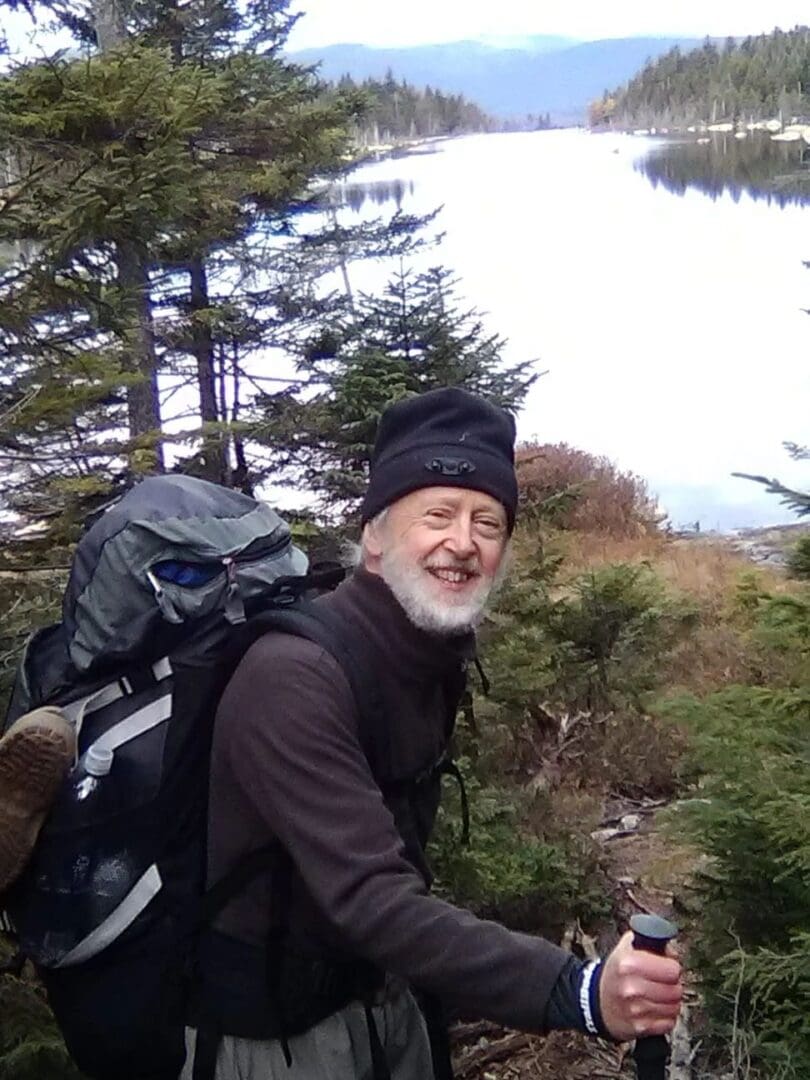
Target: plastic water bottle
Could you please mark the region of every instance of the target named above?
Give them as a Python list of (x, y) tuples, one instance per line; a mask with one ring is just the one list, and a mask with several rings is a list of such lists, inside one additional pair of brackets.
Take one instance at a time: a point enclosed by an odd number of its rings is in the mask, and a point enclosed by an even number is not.
[[(40, 963), (51, 966), (58, 963), (84, 940), (116, 909), (143, 871), (130, 853), (126, 832), (128, 820), (122, 800), (121, 786), (113, 772), (114, 751), (96, 743), (87, 749), (68, 778), (41, 834), (29, 869), (36, 886), (29, 897), (21, 938), (23, 946)], [(29, 940), (25, 926), (31, 926)]]
[(107, 748), (92, 745), (83, 755), (75, 771), (73, 785), (73, 798), (78, 802), (84, 802), (98, 789), (102, 778), (109, 774), (113, 763), (113, 751)]

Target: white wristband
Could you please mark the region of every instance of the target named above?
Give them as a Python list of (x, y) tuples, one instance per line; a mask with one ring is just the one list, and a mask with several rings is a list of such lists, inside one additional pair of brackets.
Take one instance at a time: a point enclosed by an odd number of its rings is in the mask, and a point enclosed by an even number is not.
[(583, 969), (579, 995), (579, 1002), (586, 1030), (590, 1035), (599, 1035), (594, 1019), (590, 1001), (590, 990), (594, 974), (602, 962), (598, 960), (593, 960)]

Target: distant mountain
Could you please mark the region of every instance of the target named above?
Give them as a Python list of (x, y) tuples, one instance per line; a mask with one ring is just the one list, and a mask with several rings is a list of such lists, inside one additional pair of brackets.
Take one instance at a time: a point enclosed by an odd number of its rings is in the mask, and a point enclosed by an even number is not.
[(676, 44), (687, 50), (702, 44), (699, 38), (633, 38), (611, 39), (570, 45), (565, 39), (540, 37), (526, 38), (520, 47), (501, 47), (483, 42), (469, 41), (405, 48), (375, 48), (357, 44), (336, 45), (292, 53), (292, 58), (304, 64), (320, 63), (322, 77), (334, 80), (347, 73), (357, 79), (384, 76), (387, 70), (415, 85), (429, 85), (445, 91), (460, 92), (488, 112), (506, 118), (549, 112), (556, 123), (575, 123), (584, 120), (588, 102), (602, 95), (604, 90), (629, 81), (649, 59), (660, 57)]
[(560, 50), (581, 43), (579, 39), (549, 35), (488, 35), (475, 39), (476, 41), (492, 48), (511, 49), (542, 53)]

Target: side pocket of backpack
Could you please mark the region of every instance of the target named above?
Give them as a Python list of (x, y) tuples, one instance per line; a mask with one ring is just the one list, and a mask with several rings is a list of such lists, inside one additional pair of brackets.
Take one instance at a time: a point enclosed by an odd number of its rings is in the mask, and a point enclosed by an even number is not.
[(80, 1071), (93, 1080), (165, 1080), (179, 1076), (185, 1059), (185, 958), (178, 929), (170, 914), (152, 911), (140, 918), (117, 942), (90, 961), (71, 967), (40, 970), (52, 1009), (59, 1018), (69, 1052)]

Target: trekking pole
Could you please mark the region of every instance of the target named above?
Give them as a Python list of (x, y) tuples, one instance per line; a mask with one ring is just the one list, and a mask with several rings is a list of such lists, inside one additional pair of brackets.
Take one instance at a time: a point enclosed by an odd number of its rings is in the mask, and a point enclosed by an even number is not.
[[(670, 1049), (668, 1039), (663, 1034), (637, 1039), (634, 1052), (638, 1080), (666, 1080)], [(677, 927), (667, 920), (655, 915), (634, 915), (629, 922), (634, 935), (633, 948), (661, 955), (665, 954), (667, 945), (677, 934)]]

